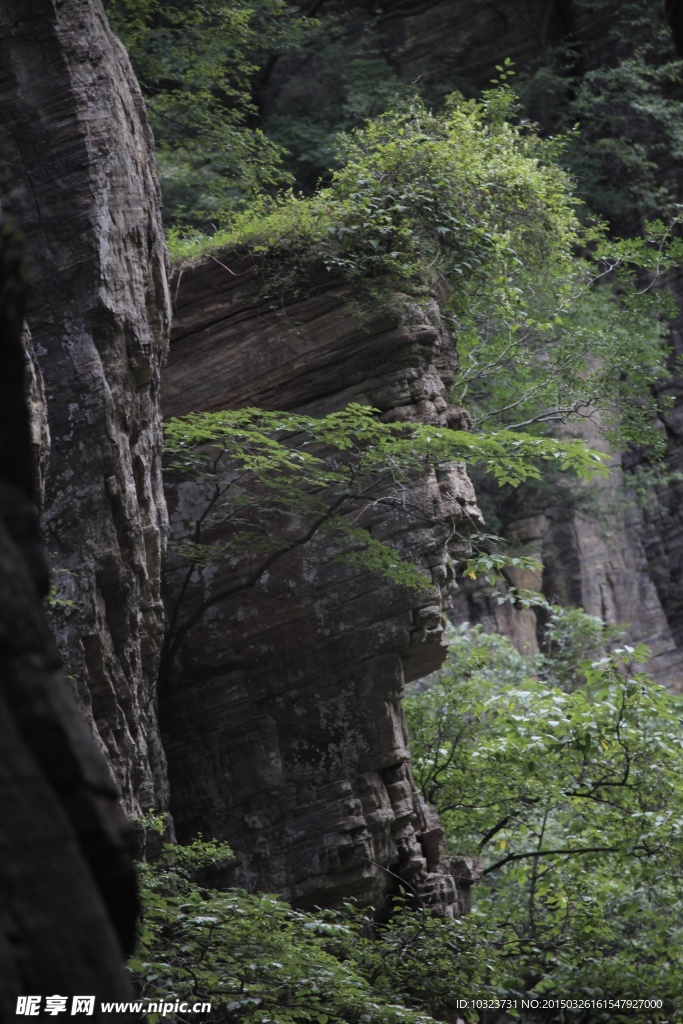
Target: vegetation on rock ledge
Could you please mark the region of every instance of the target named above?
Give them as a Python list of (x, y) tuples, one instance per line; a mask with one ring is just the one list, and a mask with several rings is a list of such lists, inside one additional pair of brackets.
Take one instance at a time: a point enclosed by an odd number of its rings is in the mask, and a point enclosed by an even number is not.
[(560, 422), (580, 430), (581, 419), (593, 418), (613, 445), (660, 443), (661, 438), (653, 424), (661, 404), (650, 389), (666, 375), (666, 321), (674, 312), (670, 293), (655, 285), (681, 259), (683, 247), (668, 224), (652, 222), (644, 238), (610, 241), (603, 225), (581, 223), (570, 180), (557, 164), (561, 143), (542, 141), (528, 125), (516, 124), (513, 95), (505, 86), (476, 102), (454, 97), (445, 113), (436, 116), (415, 99), (407, 109), (388, 113), (342, 140), (343, 166), (332, 174), (331, 184), (308, 199), (291, 193), (258, 202), (234, 218), (231, 228), (209, 237), (171, 233), (171, 255), (180, 263), (229, 248), (245, 248), (265, 269), (269, 291), (300, 292), (311, 267), (321, 264), (353, 283), (370, 302), (389, 301), (397, 291), (418, 296), (434, 290), (457, 346), (461, 364), (453, 388), (453, 402), (468, 405), (476, 427), (540, 428)]

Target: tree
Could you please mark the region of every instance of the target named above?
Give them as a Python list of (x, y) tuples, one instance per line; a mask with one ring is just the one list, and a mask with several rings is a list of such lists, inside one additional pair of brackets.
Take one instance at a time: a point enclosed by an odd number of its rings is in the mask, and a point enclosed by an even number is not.
[(249, 1022), (270, 1024), (430, 1024), (431, 1018), (375, 996), (368, 982), (353, 962), (348, 963), (347, 951), (362, 939), (359, 931), (333, 914), (310, 915), (295, 911), (275, 896), (250, 894), (236, 890), (221, 892), (198, 880), (202, 872), (233, 856), (226, 845), (197, 841), (187, 848), (165, 845), (160, 861), (141, 868), (141, 885), (145, 911), (137, 952), (129, 965), (141, 996), (156, 1006), (148, 1020), (179, 1019), (162, 1010), (162, 1004), (179, 1001), (210, 1004), (212, 1009), (192, 1016), (198, 1022)]
[[(359, 282), (388, 276), (396, 289), (437, 288), (454, 333), (462, 364), (454, 385), (454, 403), (468, 405), (475, 426), (536, 430), (566, 424), (581, 432), (582, 419), (591, 418), (616, 450), (630, 444), (663, 445), (655, 420), (671, 397), (654, 398), (651, 389), (667, 378), (667, 322), (675, 312), (669, 291), (660, 287), (665, 273), (681, 259), (682, 244), (670, 236), (678, 223), (660, 185), (651, 196), (648, 184), (665, 148), (675, 153), (680, 149), (678, 80), (682, 63), (662, 48), (666, 26), (639, 0), (614, 8), (613, 0), (601, 0), (597, 6), (610, 14), (609, 52), (602, 63), (580, 33), (544, 57), (535, 75), (522, 75), (518, 89), (530, 111), (543, 113), (546, 94), (552, 89), (562, 136), (544, 141), (516, 103), (509, 57), (500, 66), (499, 85), (475, 100), (440, 95), (441, 112), (430, 112), (414, 91), (412, 99), (394, 72), (378, 75), (368, 69), (388, 61), (379, 26), (390, 14), (368, 19), (358, 13), (310, 18), (322, 4), (302, 14), (282, 0), (222, 0), (169, 6), (156, 0), (113, 0), (110, 13), (132, 56), (154, 119), (171, 222), (232, 224), (209, 243), (212, 247), (242, 243), (275, 256), (283, 241)], [(270, 112), (270, 137), (258, 123), (259, 92), (280, 55), (297, 51), (302, 65), (339, 58), (340, 46), (345, 56), (339, 84), (330, 87), (331, 120), (320, 138), (308, 122), (319, 114)], [(613, 215), (615, 184), (620, 195), (630, 195), (641, 215), (658, 216), (665, 196), (668, 220), (647, 225), (641, 238), (614, 244), (597, 225), (586, 230), (571, 191), (590, 192), (591, 207)], [(313, 130), (316, 152), (326, 151), (328, 185), (306, 201), (290, 195), (269, 205), (261, 196), (288, 181), (280, 163), (288, 146), (306, 163), (301, 146)], [(353, 129), (332, 146), (333, 127)], [(579, 176), (576, 184), (559, 169), (564, 164)], [(291, 250), (289, 284), (296, 277)]]
[[(681, 868), (683, 861), (683, 744), (681, 740), (681, 701), (651, 681), (641, 668), (646, 649), (623, 647), (581, 663), (581, 650), (573, 649), (584, 682), (568, 692), (553, 684), (566, 680), (567, 634), (578, 631), (594, 658), (608, 641), (583, 614), (553, 608), (551, 653), (529, 661), (518, 655), (507, 641), (474, 630), (455, 636), (449, 666), (406, 703), (414, 760), (414, 774), (426, 799), (438, 808), (452, 854), (472, 853), (483, 858), (483, 879), (475, 896), (473, 920), (494, 936), (498, 956), (489, 978), (490, 991), (510, 997), (568, 994), (577, 1000), (602, 995), (628, 1000), (635, 991), (667, 999), (661, 1020), (674, 1020), (682, 998), (680, 949)], [(646, 1008), (634, 1018), (632, 1008), (605, 1005), (566, 1010), (566, 1019), (580, 1021), (661, 1019)], [(562, 657), (558, 665), (552, 648), (563, 634)]]
[[(683, 147), (681, 120), (683, 62), (676, 55), (665, 16), (665, 4), (653, 5), (645, 0), (575, 0), (577, 29), (558, 46), (543, 51), (533, 69), (527, 69), (519, 76), (517, 88), (529, 117), (539, 120), (544, 133), (569, 131), (578, 123), (580, 128), (562, 160), (576, 178), (578, 189), (591, 210), (607, 217), (615, 230), (638, 232), (642, 218), (661, 216), (679, 201), (671, 170), (672, 161), (680, 160)], [(589, 29), (596, 23), (601, 27), (596, 34)]]
[[(416, 685), (407, 705), (413, 743), (415, 776), (440, 811), (451, 857), (469, 852), (483, 858), (483, 881), (475, 884), (474, 911), (460, 921), (439, 918), (407, 892), (395, 894), (389, 922), (377, 925), (371, 908), (344, 907), (312, 914), (297, 912), (275, 897), (212, 889), (211, 870), (231, 855), (222, 844), (195, 842), (187, 848), (165, 847), (158, 862), (142, 866), (141, 883), (145, 911), (138, 949), (130, 965), (142, 997), (155, 1002), (194, 999), (213, 1003), (213, 1011), (197, 1021), (351, 1024), (375, 1021), (418, 1024), (461, 1017), (468, 1024), (494, 1024), (510, 1017), (529, 1024), (562, 1020), (579, 1024), (678, 1024), (683, 999), (681, 937), (683, 833), (683, 745), (680, 738), (681, 701), (650, 681), (642, 669), (645, 649), (621, 647), (607, 654), (611, 637), (573, 611), (553, 609), (553, 639), (548, 654), (525, 660), (504, 639), (473, 630), (455, 636), (448, 670)], [(564, 657), (558, 667), (552, 653), (561, 635), (564, 654), (573, 634), (575, 659), (590, 655), (582, 664), (583, 685), (568, 692), (548, 682), (565, 676)]]
[[(538, 461), (547, 460), (587, 477), (601, 468), (601, 457), (577, 441), (561, 442), (502, 431), (486, 435), (406, 423), (381, 423), (375, 416), (376, 410), (352, 404), (343, 411), (319, 418), (298, 414), (248, 409), (188, 415), (165, 425), (170, 474), (193, 483), (193, 500), (183, 504), (182, 524), (172, 544), (176, 555), (186, 565), (170, 613), (160, 676), (164, 681), (187, 632), (213, 606), (255, 586), (275, 562), (323, 532), (332, 537), (343, 561), (383, 573), (400, 586), (428, 588), (432, 581), (394, 549), (372, 536), (372, 526), (392, 511), (410, 519), (427, 520), (442, 530), (445, 543), (453, 535), (463, 541), (473, 532), (471, 524), (446, 521), (432, 507), (431, 498), (421, 499), (414, 482), (462, 460), (479, 465), (502, 483), (514, 484), (539, 474)], [(202, 593), (200, 568), (231, 559), (235, 569), (227, 587)]]
[[(567, 176), (556, 165), (557, 143), (544, 143), (525, 126), (510, 123), (515, 101), (506, 86), (474, 103), (455, 96), (444, 115), (431, 114), (418, 100), (376, 119), (344, 140), (345, 163), (333, 174), (331, 184), (309, 199), (291, 194), (257, 204), (236, 217), (232, 228), (212, 236), (173, 237), (172, 252), (177, 260), (193, 260), (233, 246), (248, 250), (264, 274), (266, 290), (292, 293), (320, 263), (356, 286), (361, 302), (398, 304), (406, 292), (419, 301), (437, 294), (462, 358), (455, 396), (470, 403), (478, 432), (448, 442), (448, 432), (430, 436), (443, 461), (457, 457), (476, 463), (493, 445), (498, 453), (515, 451), (527, 459), (564, 459), (566, 450), (545, 436), (549, 425), (560, 422), (579, 427), (583, 417), (599, 414), (602, 430), (616, 443), (658, 435), (652, 424), (657, 401), (643, 386), (664, 374), (663, 317), (667, 300), (647, 284), (639, 287), (637, 273), (648, 271), (651, 284), (680, 257), (681, 247), (664, 224), (654, 224), (647, 239), (609, 242), (600, 228), (580, 225)], [(367, 412), (356, 408), (319, 422), (247, 411), (242, 421), (227, 412), (224, 419), (187, 419), (184, 450), (209, 442), (209, 465), (201, 463), (201, 477), (210, 492), (192, 527), (195, 539), (183, 549), (191, 561), (172, 612), (164, 664), (166, 672), (185, 633), (217, 599), (223, 600), (253, 585), (275, 558), (309, 540), (321, 528), (339, 530), (346, 514), (363, 514), (373, 502), (390, 503), (398, 475), (432, 467), (418, 428), (410, 428), (411, 455), (400, 444), (400, 431), (371, 422)], [(205, 597), (185, 620), (179, 613), (199, 563), (221, 554), (220, 545), (205, 548), (206, 533), (220, 527), (233, 532), (230, 553), (249, 536), (253, 557), (243, 559), (243, 576), (227, 590)], [(230, 442), (226, 461), (251, 472), (249, 487), (266, 513), (259, 543), (234, 502), (241, 479), (217, 477), (222, 435)], [(370, 539), (359, 523), (365, 539), (363, 556), (401, 583), (409, 580), (406, 567)], [(304, 431), (297, 456), (278, 447), (277, 430)], [(303, 529), (282, 528), (292, 506), (304, 514)], [(499, 483), (541, 477), (537, 468), (509, 480), (499, 473)], [(619, 296), (597, 283), (608, 278), (620, 288)], [(310, 458), (317, 444), (328, 445), (328, 453)], [(251, 457), (249, 445), (255, 445), (264, 473)], [(191, 459), (182, 463), (183, 472), (198, 472)], [(270, 447), (264, 447), (263, 424), (270, 432)], [(526, 433), (514, 436), (506, 429), (511, 425)], [(348, 454), (335, 464), (335, 449)]]

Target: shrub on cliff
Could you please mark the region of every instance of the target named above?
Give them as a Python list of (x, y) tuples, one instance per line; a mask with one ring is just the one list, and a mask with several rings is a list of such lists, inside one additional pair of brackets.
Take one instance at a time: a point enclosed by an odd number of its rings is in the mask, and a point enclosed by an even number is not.
[(281, 148), (254, 124), (258, 113), (253, 91), (264, 61), (275, 54), (293, 48), (305, 33), (305, 22), (285, 0), (203, 0), (199, 3), (182, 0), (110, 0), (107, 16), (126, 47), (142, 89), (155, 136), (165, 216), (177, 223), (207, 223), (227, 208), (237, 208), (259, 191), (274, 185), (282, 187), (291, 180), (283, 165)]
[(682, 255), (683, 245), (671, 237), (671, 226), (653, 222), (642, 239), (611, 242), (600, 226), (582, 224), (569, 177), (556, 165), (561, 143), (541, 140), (527, 124), (516, 123), (513, 93), (502, 87), (473, 102), (455, 96), (443, 114), (432, 114), (418, 100), (374, 120), (342, 140), (344, 164), (332, 174), (331, 184), (308, 199), (289, 194), (258, 202), (234, 220), (231, 229), (212, 236), (171, 236), (171, 254), (181, 262), (221, 248), (247, 247), (270, 276), (270, 290), (302, 291), (312, 264), (321, 265), (353, 282), (372, 304), (403, 291), (418, 297), (435, 290), (461, 359), (453, 390), (454, 402), (468, 405), (476, 428), (496, 425), (538, 431), (553, 423), (574, 423), (590, 417), (615, 445), (660, 441), (654, 422), (660, 403), (648, 388), (666, 375), (665, 324), (672, 311), (668, 292), (654, 286)]
[[(337, 547), (338, 559), (360, 569), (380, 572), (399, 587), (428, 588), (434, 585), (429, 576), (371, 533), (373, 524), (393, 513), (399, 513), (407, 525), (429, 522), (454, 549), (467, 540), (473, 529), (465, 511), (459, 521), (434, 510), (432, 490), (422, 497), (414, 491), (415, 478), (436, 480), (443, 467), (461, 459), (479, 466), (501, 483), (515, 484), (540, 475), (538, 465), (547, 462), (586, 478), (605, 470), (601, 455), (586, 448), (580, 441), (533, 437), (502, 430), (480, 435), (418, 423), (380, 422), (373, 409), (354, 404), (319, 419), (301, 414), (250, 409), (190, 414), (166, 423), (167, 469), (180, 480), (193, 480), (194, 499), (178, 505), (171, 548), (184, 562), (184, 576), (170, 608), (160, 674), (162, 686), (188, 631), (213, 607), (256, 586), (279, 559), (323, 534)], [(220, 563), (233, 565), (227, 586), (207, 586), (202, 568)], [(484, 556), (483, 571), (498, 568), (507, 560), (502, 556)], [(467, 565), (470, 572), (480, 571), (476, 557)]]
[[(142, 865), (140, 874), (144, 911), (138, 949), (129, 964), (139, 996), (153, 1003), (181, 1001), (211, 1003), (211, 1013), (192, 1015), (195, 1023), (264, 1024), (433, 1024), (433, 1018), (404, 1004), (400, 990), (373, 985), (373, 957), (365, 918), (350, 905), (346, 911), (308, 914), (295, 910), (278, 897), (235, 890), (219, 891), (197, 880), (198, 873), (231, 856), (225, 845), (197, 841), (188, 848), (166, 845), (158, 862)], [(162, 1017), (153, 1011), (148, 1017), (152, 1024)]]

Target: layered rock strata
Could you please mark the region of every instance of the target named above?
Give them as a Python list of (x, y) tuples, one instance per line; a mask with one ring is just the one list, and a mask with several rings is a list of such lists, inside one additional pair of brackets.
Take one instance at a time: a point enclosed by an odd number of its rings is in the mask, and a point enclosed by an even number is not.
[[(681, 560), (681, 522), (671, 498), (676, 486), (672, 480), (658, 492), (654, 486), (644, 509), (640, 508), (620, 465), (614, 465), (607, 480), (584, 487), (577, 481), (572, 482), (576, 493), (588, 492), (585, 507), (563, 509), (550, 494), (548, 511), (511, 520), (503, 530), (512, 552), (534, 558), (543, 566), (541, 571), (506, 569), (507, 582), (520, 589), (536, 590), (552, 603), (581, 608), (610, 625), (620, 625), (627, 643), (645, 642), (653, 653), (647, 668), (657, 681), (677, 689), (683, 685), (683, 638), (676, 606), (676, 592)], [(538, 652), (546, 616), (543, 610), (499, 603), (486, 582), (464, 580), (449, 615), (455, 623), (481, 624), (488, 632), (499, 632), (510, 637), (520, 652), (532, 655)], [(672, 446), (669, 454), (675, 458), (677, 449)], [(599, 439), (593, 436), (592, 443), (599, 446)]]
[[(453, 875), (426, 861), (419, 838), (430, 830), (410, 772), (408, 743), (400, 701), (404, 683), (438, 668), (445, 654), (442, 609), (453, 582), (450, 554), (481, 521), (471, 486), (462, 466), (453, 465), (448, 472), (415, 482), (409, 500), (425, 511), (420, 520), (378, 505), (358, 520), (374, 537), (390, 543), (431, 575), (432, 585), (422, 592), (397, 586), (378, 573), (339, 562), (340, 548), (323, 534), (284, 555), (254, 587), (214, 604), (186, 635), (161, 692), (163, 736), (169, 762), (174, 820), (181, 841), (199, 833), (231, 842), (239, 858), (231, 880), (251, 888), (277, 890), (304, 906), (357, 894), (376, 903), (402, 879), (431, 901), (457, 911), (457, 888)], [(434, 302), (426, 311), (402, 297), (393, 310), (368, 312), (362, 325), (351, 315), (351, 290), (322, 270), (306, 285), (306, 297), (275, 304), (266, 299), (257, 270), (223, 257), (185, 272), (176, 284), (175, 324), (163, 392), (164, 416), (254, 405), (324, 415), (354, 401), (377, 408), (385, 418), (457, 425), (462, 414), (448, 406), (447, 391), (453, 370), (454, 347), (442, 328)], [(239, 581), (243, 566), (203, 568), (183, 598), (186, 617), (201, 601)], [(191, 529), (189, 510), (201, 499), (201, 484), (185, 480), (167, 485), (172, 536), (181, 541)], [(185, 567), (169, 558), (165, 589), (169, 607), (177, 600)]]
[[(683, 690), (683, 482), (683, 385), (679, 367), (683, 337), (680, 318), (672, 332), (672, 380), (665, 389), (674, 399), (673, 409), (661, 415), (660, 424), (667, 441), (664, 462), (653, 472), (641, 452), (629, 453), (615, 470), (596, 511), (569, 515), (560, 503), (541, 516), (522, 515), (509, 526), (508, 540), (539, 556), (545, 566), (543, 577), (534, 580), (511, 573), (515, 585), (540, 587), (547, 598), (580, 606), (611, 624), (623, 625), (630, 640), (646, 642), (653, 650), (652, 673), (664, 685)], [(623, 5), (616, 3), (590, 4), (573, 0), (527, 0), (515, 4), (486, 0), (439, 0), (426, 4), (391, 0), (381, 21), (387, 44), (404, 75), (431, 74), (436, 85), (445, 66), (453, 79), (480, 88), (488, 87), (496, 65), (511, 57), (520, 76), (535, 71), (555, 45), (568, 45), (579, 57), (576, 74), (623, 60), (609, 32)], [(542, 628), (533, 611), (500, 606), (480, 584), (464, 588), (456, 603), (455, 619), (483, 623), (488, 630), (507, 632), (521, 649), (534, 651)], [(665, 0), (651, 6), (651, 28), (669, 23), (677, 52), (683, 55), (683, 4), (678, 0)], [(547, 134), (557, 132), (555, 90), (539, 88), (531, 116)], [(667, 156), (653, 173), (653, 181), (666, 182), (674, 195), (680, 195), (680, 166)], [(628, 235), (637, 227), (638, 210), (632, 209), (613, 228)], [(302, 102), (303, 84), (293, 78), (283, 86)], [(634, 131), (633, 144), (639, 146), (638, 125), (623, 117), (624, 132)], [(647, 472), (637, 483), (637, 503), (630, 473), (644, 468)], [(683, 279), (669, 283), (680, 306)]]
[[(683, 517), (681, 510), (683, 459), (683, 383), (680, 376), (681, 318), (672, 330), (672, 379), (665, 390), (674, 397), (673, 409), (661, 415), (660, 424), (667, 441), (665, 457), (655, 473), (638, 451), (626, 455), (597, 499), (595, 510), (569, 514), (559, 501), (542, 516), (522, 516), (510, 523), (505, 539), (540, 558), (545, 567), (542, 576), (534, 580), (513, 572), (510, 579), (515, 585), (539, 587), (548, 599), (578, 606), (612, 624), (622, 625), (629, 640), (648, 643), (654, 655), (649, 669), (658, 681), (677, 690), (683, 690)], [(464, 81), (486, 88), (493, 68), (509, 55), (520, 73), (533, 72), (553, 46), (569, 43), (580, 56), (582, 72), (622, 58), (610, 52), (616, 42), (608, 42), (611, 22), (619, 13), (620, 4), (593, 5), (570, 0), (525, 0), (518, 4), (461, 0), (454, 4), (443, 1), (430, 6), (429, 19), (396, 4), (396, 18), (390, 21), (402, 71), (436, 68), (446, 59)], [(483, 623), (487, 629), (507, 633), (521, 649), (534, 652), (543, 624), (533, 611), (498, 605), (484, 586), (465, 586), (456, 601), (455, 619)], [(683, 53), (681, 3), (668, 0), (652, 6), (652, 26), (669, 21), (677, 51)], [(548, 134), (557, 130), (553, 89), (538, 93), (532, 116)], [(654, 173), (654, 180), (666, 181), (675, 195), (680, 193), (680, 169), (668, 157)], [(632, 210), (614, 230), (628, 234), (637, 228), (637, 210)], [(669, 284), (680, 306), (683, 282), (680, 277)], [(634, 490), (631, 472), (646, 469)]]
[(52, 617), (66, 671), (129, 809), (134, 811), (167, 803), (166, 775), (154, 704), (157, 667), (163, 627), (158, 578), (166, 524), (160, 465), (159, 374), (167, 342), (169, 310), (152, 141), (141, 96), (124, 50), (110, 31), (100, 0), (74, 0), (65, 5), (46, 0), (0, 0), (0, 173), (24, 237), (31, 288), (27, 310), (27, 344), (32, 343), (34, 434), (44, 486), (44, 531), (59, 602)]

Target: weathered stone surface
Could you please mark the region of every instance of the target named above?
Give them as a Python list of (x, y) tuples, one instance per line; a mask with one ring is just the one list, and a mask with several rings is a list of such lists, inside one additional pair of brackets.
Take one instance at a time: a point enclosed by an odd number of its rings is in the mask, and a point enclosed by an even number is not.
[[(74, 0), (64, 5), (45, 0), (0, 0), (0, 163), (3, 180), (12, 190), (11, 208), (24, 233), (32, 289), (26, 316), (40, 373), (34, 374), (34, 441), (43, 454), (41, 473), (45, 478), (44, 529), (58, 594), (73, 604), (57, 606), (52, 617), (67, 672), (130, 810), (167, 803), (164, 759), (156, 723), (155, 680), (163, 627), (158, 575), (166, 522), (160, 474), (159, 371), (167, 340), (168, 303), (151, 138), (140, 94), (124, 51), (109, 29), (100, 0)], [(41, 421), (41, 372), (44, 383), (51, 448), (47, 459), (47, 425)]]
[[(676, 529), (682, 529), (665, 493), (652, 507), (653, 523), (643, 518), (628, 491), (628, 482), (619, 466), (611, 470), (609, 480), (595, 485), (595, 513), (576, 511), (566, 515), (555, 507), (547, 513), (513, 521), (504, 532), (514, 550), (536, 559), (544, 566), (542, 572), (513, 569), (505, 570), (510, 583), (521, 589), (537, 590), (553, 603), (581, 608), (611, 625), (622, 625), (626, 641), (647, 643), (653, 656), (648, 668), (656, 680), (678, 689), (683, 683), (683, 643), (676, 637), (676, 562), (683, 554), (683, 536), (679, 532), (681, 548), (675, 547)], [(522, 653), (536, 654), (544, 617), (533, 609), (498, 603), (485, 583), (464, 581), (460, 591), (455, 597), (450, 615), (454, 622), (481, 623), (487, 631), (508, 635)], [(600, 441), (594, 436), (591, 440), (595, 447)]]
[[(0, 930), (0, 1016), (11, 1019), (19, 994), (90, 994), (106, 999), (130, 998), (117, 931), (128, 953), (132, 948), (137, 907), (131, 833), (116, 803), (117, 795), (107, 768), (73, 701), (55, 649), (44, 624), (35, 586), (6, 526), (0, 522), (0, 802), (0, 899), (3, 909)], [(0, 488), (4, 512), (11, 502), (26, 526), (26, 510), (19, 505), (20, 495), (3, 484)]]
[[(672, 335), (672, 379), (663, 390), (673, 398), (673, 407), (660, 418), (667, 442), (663, 478), (660, 484), (653, 480), (645, 497), (641, 515), (637, 523), (638, 538), (644, 552), (648, 574), (654, 585), (666, 616), (677, 653), (674, 670), (669, 677), (672, 686), (683, 692), (683, 377), (680, 372), (681, 360), (683, 356), (683, 310), (674, 324)], [(682, 311), (683, 273), (679, 272), (677, 278), (670, 283)], [(638, 460), (629, 459), (626, 463), (627, 470), (633, 470)]]
[(576, 27), (576, 14), (572, 0), (520, 0), (514, 3), (501, 3), (497, 0), (439, 0), (428, 5), (428, 12), (423, 3), (416, 3), (413, 9), (401, 0), (396, 0), (390, 6), (386, 22), (402, 70), (409, 72), (418, 67), (435, 75), (444, 64), (463, 80), (488, 86), (497, 65), (507, 56), (517, 65), (523, 65), (535, 59), (539, 53), (556, 44)]
[[(503, 532), (513, 551), (534, 558), (543, 566), (541, 570), (506, 568), (508, 582), (519, 589), (538, 591), (550, 601), (564, 606), (583, 607), (590, 615), (598, 615), (606, 624), (622, 626), (627, 641), (647, 643), (653, 653), (649, 669), (656, 680), (676, 687), (683, 678), (683, 648), (678, 646), (669, 618), (645, 550), (646, 524), (629, 489), (628, 477), (617, 463), (604, 480), (597, 479), (587, 485), (576, 479), (565, 481), (578, 494), (588, 486), (591, 500), (564, 508), (552, 491), (535, 499), (538, 505), (547, 505), (546, 511), (525, 517), (512, 515)], [(498, 603), (487, 584), (464, 582), (454, 600), (451, 615), (455, 623), (469, 622), (483, 625), (486, 630), (508, 635), (522, 653), (538, 653), (544, 622), (543, 611)], [(587, 421), (584, 427), (587, 441), (595, 450), (606, 447), (594, 423)], [(524, 506), (523, 497), (513, 505), (517, 512)]]
[(16, 258), (11, 252), (0, 224), (0, 546), (0, 907), (0, 1020), (14, 1019), (18, 996), (86, 993), (97, 997), (93, 1020), (113, 1019), (100, 1011), (99, 999), (124, 1000), (131, 997), (121, 955), (132, 948), (137, 905), (130, 827), (119, 809), (109, 771), (72, 698), (44, 619), (40, 598), (47, 589), (47, 575), (33, 499), (35, 480), (28, 410), (24, 402), (24, 357), (21, 341), (21, 289)]
[[(239, 857), (232, 879), (251, 888), (274, 889), (305, 905), (356, 893), (376, 901), (401, 878), (456, 907), (456, 882), (430, 873), (416, 836), (427, 828), (424, 813), (411, 776), (406, 732), (400, 702), (404, 682), (436, 669), (444, 657), (442, 606), (454, 580), (447, 545), (459, 545), (480, 520), (471, 484), (456, 465), (448, 475), (416, 482), (409, 497), (428, 513), (421, 522), (386, 508), (358, 521), (432, 573), (433, 586), (422, 592), (401, 588), (377, 574), (339, 563), (333, 542), (321, 536), (282, 557), (258, 586), (213, 606), (188, 633), (161, 692), (162, 723), (171, 781), (172, 809), (179, 838), (187, 839), (198, 832), (230, 841)], [(322, 271), (303, 299), (287, 301), (280, 310), (259, 302), (260, 281), (254, 274), (235, 279), (217, 264), (207, 262), (183, 275), (177, 286), (175, 328), (163, 387), (165, 415), (251, 405), (324, 414), (356, 401), (375, 406), (387, 417), (457, 424), (460, 412), (447, 406), (447, 388), (453, 372), (454, 350), (440, 323), (435, 303), (427, 312), (402, 299), (399, 314), (379, 311), (361, 327), (350, 314), (350, 289)], [(239, 581), (246, 568), (238, 564), (227, 570), (209, 566), (184, 598), (187, 613), (210, 591)], [(192, 483), (183, 482), (182, 502), (169, 484), (172, 536), (186, 536)], [(174, 603), (184, 568), (170, 556), (166, 576), (166, 598)]]
[[(648, 643), (654, 652), (653, 673), (662, 683), (683, 689), (683, 517), (681, 513), (682, 484), (674, 478), (653, 490), (653, 499), (641, 516), (630, 505), (627, 480), (618, 468), (612, 475), (606, 497), (614, 512), (608, 526), (595, 517), (552, 513), (540, 519), (522, 517), (510, 527), (508, 539), (514, 544), (524, 541), (546, 566), (542, 578), (535, 580), (514, 571), (509, 575), (516, 586), (540, 586), (548, 598), (585, 607), (589, 613), (603, 616), (608, 623), (631, 624), (630, 638)], [(390, 4), (386, 27), (404, 73), (439, 67), (444, 60), (465, 81), (486, 87), (496, 64), (509, 55), (520, 71), (533, 68), (547, 49), (571, 37), (579, 49), (585, 70), (604, 60), (611, 7), (578, 4), (571, 0), (524, 0), (516, 5), (484, 0), (442, 1), (411, 11), (411, 3)], [(534, 612), (499, 605), (478, 582), (464, 586), (455, 604), (455, 621), (482, 622), (487, 629), (510, 635), (521, 650), (536, 651), (538, 626)], [(676, 474), (683, 470), (683, 388), (678, 375), (669, 388), (677, 400), (674, 409), (662, 419), (668, 442), (666, 472)], [(653, 20), (669, 18), (676, 46), (681, 49), (682, 4), (675, 0), (653, 6)], [(535, 116), (545, 130), (554, 131), (554, 98), (550, 92), (537, 97)], [(673, 331), (674, 348), (681, 352), (680, 325)], [(677, 171), (669, 166), (662, 172), (670, 183)], [(683, 295), (683, 281), (672, 286), (678, 297)], [(616, 229), (628, 232), (635, 226), (627, 222)], [(625, 469), (634, 469), (633, 457), (625, 459)]]

